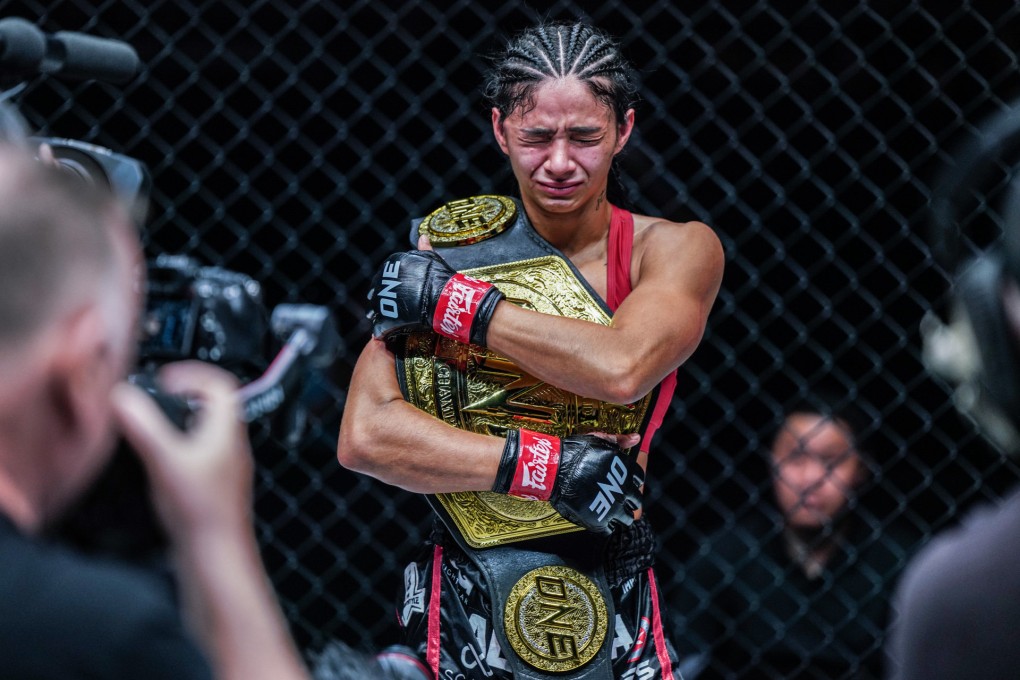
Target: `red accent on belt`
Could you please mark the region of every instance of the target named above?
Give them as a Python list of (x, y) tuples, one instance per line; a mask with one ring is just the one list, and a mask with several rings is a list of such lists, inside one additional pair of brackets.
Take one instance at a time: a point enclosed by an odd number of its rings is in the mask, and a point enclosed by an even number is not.
[(426, 660), (435, 678), (439, 678), (439, 672), (441, 633), (440, 629), (441, 623), (441, 593), (442, 571), (442, 559), (443, 547), (435, 544), (434, 549), (431, 577), (432, 579), (429, 604), (428, 633), (426, 653)]

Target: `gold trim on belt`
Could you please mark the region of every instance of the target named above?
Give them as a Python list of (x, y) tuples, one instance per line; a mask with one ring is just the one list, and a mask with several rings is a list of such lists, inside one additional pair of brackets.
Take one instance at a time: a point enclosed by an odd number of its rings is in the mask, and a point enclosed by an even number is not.
[[(512, 361), (483, 347), (459, 343), (426, 331), (409, 336), (402, 359), (409, 402), (455, 427), (486, 435), (504, 436), (508, 430), (521, 427), (561, 437), (592, 432), (626, 433), (639, 431), (651, 398), (647, 396), (634, 404), (619, 405), (579, 396), (539, 380), (517, 367)], [(482, 548), (582, 529), (560, 516), (549, 504), (488, 492), (441, 493), (436, 496), (470, 546)], [(609, 325), (610, 318), (560, 257), (547, 256), (533, 259), (478, 268), (463, 272), (496, 285), (511, 302), (536, 311)]]

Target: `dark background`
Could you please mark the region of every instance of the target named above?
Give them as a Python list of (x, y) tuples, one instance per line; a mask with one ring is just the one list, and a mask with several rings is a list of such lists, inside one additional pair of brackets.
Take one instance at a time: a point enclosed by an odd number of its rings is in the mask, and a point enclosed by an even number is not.
[[(646, 504), (661, 538), (660, 571), (666, 580), (708, 532), (769, 499), (767, 471), (761, 455), (786, 404), (819, 380), (835, 380), (872, 417), (867, 446), (878, 468), (867, 503), (877, 522), (906, 521), (927, 535), (955, 520), (974, 502), (997, 498), (1017, 479), (1017, 467), (984, 445), (953, 410), (948, 387), (927, 377), (920, 359), (919, 321), (926, 310), (946, 314), (947, 269), (930, 254), (927, 207), (939, 169), (985, 118), (1020, 95), (1018, 8), (1013, 2), (911, 3), (850, 1), (556, 2), (547, 10), (515, 2), (141, 1), (0, 2), (0, 16), (21, 16), (49, 31), (72, 30), (128, 41), (139, 52), (144, 70), (127, 86), (35, 78), (17, 102), (38, 133), (89, 141), (143, 160), (155, 184), (144, 238), (149, 254), (182, 253), (259, 279), (268, 306), (297, 301), (330, 306), (343, 337), (343, 352), (316, 392), (311, 431), (304, 445), (289, 450), (259, 437), (258, 515), (265, 560), (300, 644), (314, 651), (334, 637), (370, 649), (395, 640), (393, 611), (404, 563), (427, 537), (427, 509), (422, 499), (340, 469), (335, 460), (336, 435), (351, 369), (369, 333), (364, 300), (370, 276), (387, 253), (406, 247), (407, 221), (450, 198), (515, 189), (489, 129), (489, 114), (478, 93), (487, 54), (514, 31), (541, 18), (585, 18), (617, 35), (643, 81), (637, 132), (621, 162), (617, 202), (639, 212), (713, 225), (728, 252), (725, 280), (701, 348), (681, 370), (677, 396), (654, 448)], [(987, 243), (997, 224), (970, 216), (962, 256)]]

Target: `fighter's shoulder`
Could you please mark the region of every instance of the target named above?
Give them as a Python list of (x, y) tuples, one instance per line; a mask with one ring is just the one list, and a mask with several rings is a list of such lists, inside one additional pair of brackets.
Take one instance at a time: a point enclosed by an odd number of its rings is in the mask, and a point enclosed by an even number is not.
[(721, 266), (724, 256), (722, 244), (716, 232), (705, 223), (698, 221), (677, 222), (660, 217), (641, 215), (634, 215), (634, 252), (643, 259), (649, 257), (671, 259), (680, 258), (685, 261), (695, 259), (716, 266)]
[(677, 222), (661, 217), (634, 214), (635, 242), (652, 241), (658, 245), (668, 243), (675, 243), (679, 245), (688, 245), (701, 243), (708, 246), (719, 244), (719, 239), (714, 230), (705, 223), (698, 221)]

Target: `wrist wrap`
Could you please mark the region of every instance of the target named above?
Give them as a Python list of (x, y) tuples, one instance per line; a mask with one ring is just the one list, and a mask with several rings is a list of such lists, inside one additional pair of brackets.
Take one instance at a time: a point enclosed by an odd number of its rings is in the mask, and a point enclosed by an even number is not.
[(522, 429), (509, 432), (493, 490), (528, 500), (548, 501), (554, 487), (560, 460), (561, 440), (557, 437), (528, 430)]
[[(472, 328), (483, 298), (494, 288), (492, 284), (458, 273), (453, 275), (443, 288), (437, 301), (432, 323), (433, 330), (440, 335), (465, 343), (472, 342)], [(494, 306), (490, 303), (485, 307), (490, 317)]]

